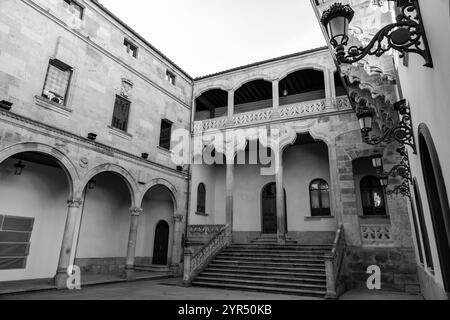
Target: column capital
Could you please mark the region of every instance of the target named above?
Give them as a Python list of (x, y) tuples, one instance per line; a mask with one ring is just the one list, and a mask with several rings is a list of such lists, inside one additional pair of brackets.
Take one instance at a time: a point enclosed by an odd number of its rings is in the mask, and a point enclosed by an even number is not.
[(80, 208), (83, 204), (83, 200), (79, 198), (73, 198), (75, 199), (70, 199), (67, 201), (69, 209), (70, 208)]
[(174, 215), (174, 221), (177, 223), (182, 223), (184, 220), (184, 216), (182, 215)]
[(139, 216), (143, 213), (143, 209), (142, 208), (134, 207), (132, 208), (130, 208), (130, 212), (132, 216)]

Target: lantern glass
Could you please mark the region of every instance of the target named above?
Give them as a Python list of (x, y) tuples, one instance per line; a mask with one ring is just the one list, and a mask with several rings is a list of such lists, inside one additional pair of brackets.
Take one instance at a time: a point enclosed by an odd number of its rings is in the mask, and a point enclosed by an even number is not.
[(15, 175), (20, 176), (22, 173), (25, 166), (25, 164), (24, 166), (20, 160), (18, 163), (14, 165), (15, 169)]
[(387, 187), (389, 184), (389, 178), (387, 177), (385, 178), (380, 178), (380, 182), (382, 186), (383, 187)]
[(359, 121), (361, 128), (362, 131), (367, 131), (367, 132), (372, 130), (373, 118), (370, 116), (365, 116), (361, 118), (360, 117)]
[(373, 168), (374, 167), (376, 169), (383, 169), (383, 156), (379, 154), (377, 154), (372, 157)]
[(348, 40), (348, 31), (349, 21), (347, 17), (341, 16), (337, 16), (329, 21), (327, 28), (328, 33), (330, 38), (334, 44), (335, 45), (345, 45)]

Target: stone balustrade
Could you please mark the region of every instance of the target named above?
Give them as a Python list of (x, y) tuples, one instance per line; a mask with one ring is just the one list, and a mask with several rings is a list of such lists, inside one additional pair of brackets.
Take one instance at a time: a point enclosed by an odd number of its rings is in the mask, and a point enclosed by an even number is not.
[(344, 96), (329, 100), (324, 99), (297, 103), (293, 104), (280, 106), (279, 108), (267, 108), (239, 114), (235, 114), (231, 118), (225, 117), (216, 118), (208, 120), (200, 121), (195, 121), (193, 132), (195, 135), (203, 133), (207, 131), (221, 130), (268, 123), (275, 121), (286, 120), (293, 120), (308, 116), (320, 115), (329, 112), (342, 111), (352, 109), (351, 104), (347, 96)]

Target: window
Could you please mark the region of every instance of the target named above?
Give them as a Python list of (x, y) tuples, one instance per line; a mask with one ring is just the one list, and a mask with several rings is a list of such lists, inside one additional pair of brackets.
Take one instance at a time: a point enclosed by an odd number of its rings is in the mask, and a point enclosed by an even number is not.
[(126, 132), (127, 131), (129, 112), (131, 103), (127, 100), (119, 96), (116, 96), (112, 121), (111, 127), (112, 125), (112, 127)]
[(363, 210), (363, 214), (366, 216), (377, 216), (386, 215), (386, 208), (385, 203), (384, 190), (378, 178), (371, 176), (362, 179), (360, 185), (361, 195)]
[(72, 74), (72, 68), (59, 60), (53, 59), (50, 60), (43, 89), (42, 96), (50, 101), (60, 105), (65, 105), (66, 103), (69, 86)]
[(175, 74), (168, 70), (167, 69), (166, 75), (166, 79), (170, 84), (175, 85), (176, 81), (176, 77)]
[(71, 13), (72, 13), (77, 16), (81, 20), (83, 19), (84, 9), (82, 6), (75, 1), (71, 0), (64, 0), (65, 6), (66, 8), (70, 9)]
[(204, 184), (202, 183), (200, 183), (198, 187), (197, 196), (197, 214), (205, 214), (206, 212), (206, 189)]
[(310, 191), (311, 211), (311, 215), (314, 217), (327, 216), (331, 216), (330, 203), (329, 190), (329, 186), (327, 182), (321, 179), (318, 179), (313, 181), (310, 185)]
[(416, 231), (418, 240), (419, 253), (421, 250), (422, 239), (425, 253), (425, 257), (426, 261), (422, 261), (426, 266), (432, 270), (434, 270), (434, 263), (432, 257), (431, 249), (428, 232), (425, 220), (423, 209), (423, 205), (421, 195), (416, 178), (414, 178), (413, 183), (414, 193), (417, 212), (418, 222), (419, 227), (421, 232), (422, 237), (421, 239), (418, 231)]
[(124, 45), (126, 48), (128, 54), (135, 58), (137, 58), (138, 49), (139, 48), (130, 41), (126, 39), (124, 41)]
[(164, 149), (169, 150), (170, 150), (171, 138), (172, 122), (169, 121), (164, 119), (161, 123), (160, 140), (159, 146)]

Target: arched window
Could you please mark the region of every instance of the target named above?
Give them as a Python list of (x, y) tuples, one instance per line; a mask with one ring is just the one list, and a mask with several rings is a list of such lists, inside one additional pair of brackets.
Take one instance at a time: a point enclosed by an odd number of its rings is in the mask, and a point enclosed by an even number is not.
[(361, 195), (363, 210), (363, 214), (366, 216), (375, 216), (386, 215), (386, 209), (384, 191), (379, 179), (373, 176), (369, 176), (362, 179), (360, 185)]
[(318, 216), (331, 216), (330, 204), (329, 187), (328, 183), (325, 180), (319, 179), (313, 181), (310, 185), (310, 194), (311, 210), (311, 214), (313, 217)]
[(200, 214), (205, 214), (206, 212), (206, 188), (204, 184), (202, 183), (200, 183), (198, 187), (197, 196), (197, 213)]

